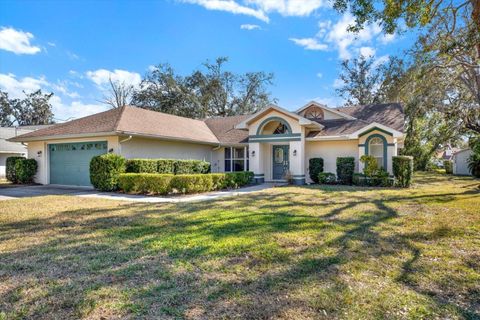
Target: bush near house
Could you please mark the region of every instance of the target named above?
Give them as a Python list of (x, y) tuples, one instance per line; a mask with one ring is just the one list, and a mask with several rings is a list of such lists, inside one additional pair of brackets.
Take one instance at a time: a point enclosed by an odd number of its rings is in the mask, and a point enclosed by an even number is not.
[(320, 172), (317, 177), (318, 182), (321, 184), (335, 184), (336, 182), (336, 177), (334, 173), (326, 172)]
[(120, 174), (119, 179), (119, 188), (127, 193), (142, 194), (158, 194), (165, 195), (171, 193), (178, 193), (187, 194), (205, 192), (230, 188), (237, 188), (249, 184), (253, 178), (253, 172), (233, 172), (231, 173), (195, 174), (183, 174), (179, 175), (167, 174), (135, 173), (128, 173)]
[(323, 158), (312, 158), (310, 159), (309, 160), (309, 173), (310, 177), (315, 183), (319, 183), (319, 174), (323, 172), (324, 168), (324, 162)]
[(130, 159), (126, 161), (126, 173), (152, 173), (175, 174), (204, 174), (210, 172), (210, 163), (205, 161), (197, 160), (186, 160), (164, 159)]
[(8, 157), (6, 160), (6, 177), (10, 182), (15, 183), (19, 183), (24, 184), (33, 183), (33, 179), (37, 171), (38, 165), (36, 159), (27, 159), (23, 157)]
[(397, 186), (402, 187), (410, 187), (412, 182), (413, 172), (413, 157), (409, 156), (393, 156), (392, 159), (393, 172)]
[(12, 157), (8, 157), (6, 160), (6, 179), (11, 182), (13, 183), (17, 183), (18, 182), (16, 174), (15, 164), (17, 160), (25, 159), (24, 157), (14, 156)]
[(93, 157), (90, 162), (90, 180), (95, 189), (102, 191), (114, 191), (118, 189), (119, 179), (120, 174), (125, 173), (126, 167), (126, 160), (121, 156), (116, 154), (110, 153), (105, 154)]
[(373, 156), (369, 155), (364, 155), (359, 159), (364, 165), (363, 174), (354, 174), (353, 177), (352, 182), (354, 185), (367, 186), (377, 186), (388, 187), (393, 186), (393, 179), (390, 179), (387, 171), (379, 166), (377, 160)]
[(453, 162), (450, 160), (444, 160), (443, 162), (445, 170), (447, 174), (453, 174)]
[(352, 184), (352, 180), (354, 172), (355, 166), (355, 158), (353, 157), (338, 157), (336, 161), (337, 173), (337, 177), (338, 181), (342, 184)]

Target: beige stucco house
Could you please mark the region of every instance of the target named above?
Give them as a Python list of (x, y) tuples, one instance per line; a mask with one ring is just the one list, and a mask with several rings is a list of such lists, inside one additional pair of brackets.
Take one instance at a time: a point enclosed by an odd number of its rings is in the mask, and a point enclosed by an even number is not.
[(22, 135), (10, 140), (27, 144), (29, 158), (35, 158), (39, 164), (35, 182), (46, 184), (89, 185), (88, 168), (90, 159), (95, 155), (110, 152), (116, 153), (128, 158), (156, 158), (197, 159), (209, 161), (213, 172), (223, 172), (248, 170), (254, 172), (256, 182), (273, 181), (282, 181), (289, 177), (297, 184), (309, 183), (308, 164), (311, 157), (320, 157), (324, 159), (324, 172), (336, 172), (336, 158), (350, 156), (356, 158), (356, 170), (361, 172), (362, 168), (359, 158), (364, 154), (370, 154), (376, 157), (379, 164), (392, 173), (392, 158), (403, 145), (404, 114), (401, 105), (395, 103), (358, 106), (333, 109), (316, 102), (311, 102), (294, 112), (288, 111), (280, 107), (272, 105), (254, 114), (238, 116), (195, 120), (129, 106), (100, 113)]

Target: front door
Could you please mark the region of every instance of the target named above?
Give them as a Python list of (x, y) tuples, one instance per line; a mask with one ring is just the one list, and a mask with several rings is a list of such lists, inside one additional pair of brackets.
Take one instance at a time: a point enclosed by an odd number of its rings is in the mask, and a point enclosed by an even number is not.
[(285, 175), (289, 169), (289, 145), (273, 145), (273, 165), (272, 172), (273, 172), (272, 176), (273, 180), (278, 180), (285, 179)]

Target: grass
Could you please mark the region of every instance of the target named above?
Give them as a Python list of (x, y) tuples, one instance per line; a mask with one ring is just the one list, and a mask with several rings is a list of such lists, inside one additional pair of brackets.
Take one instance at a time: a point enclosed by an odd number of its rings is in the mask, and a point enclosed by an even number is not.
[(366, 189), (342, 186), (306, 187), (281, 187), (254, 194), (208, 202), (169, 204), (130, 204), (106, 200), (64, 196), (35, 197), (0, 202), (0, 319), (40, 318), (47, 319), (87, 318), (220, 319), (233, 318), (268, 319), (480, 319), (480, 192), (478, 180), (430, 174), (416, 176), (417, 185), (411, 189)]

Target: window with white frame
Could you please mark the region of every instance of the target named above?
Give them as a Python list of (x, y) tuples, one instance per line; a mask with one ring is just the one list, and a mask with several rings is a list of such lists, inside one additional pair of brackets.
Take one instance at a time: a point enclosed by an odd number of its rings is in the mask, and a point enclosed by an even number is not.
[(369, 155), (373, 156), (376, 160), (379, 167), (384, 167), (384, 142), (381, 138), (377, 137), (375, 137), (369, 140)]
[(225, 172), (242, 171), (249, 171), (249, 156), (248, 147), (225, 147)]

